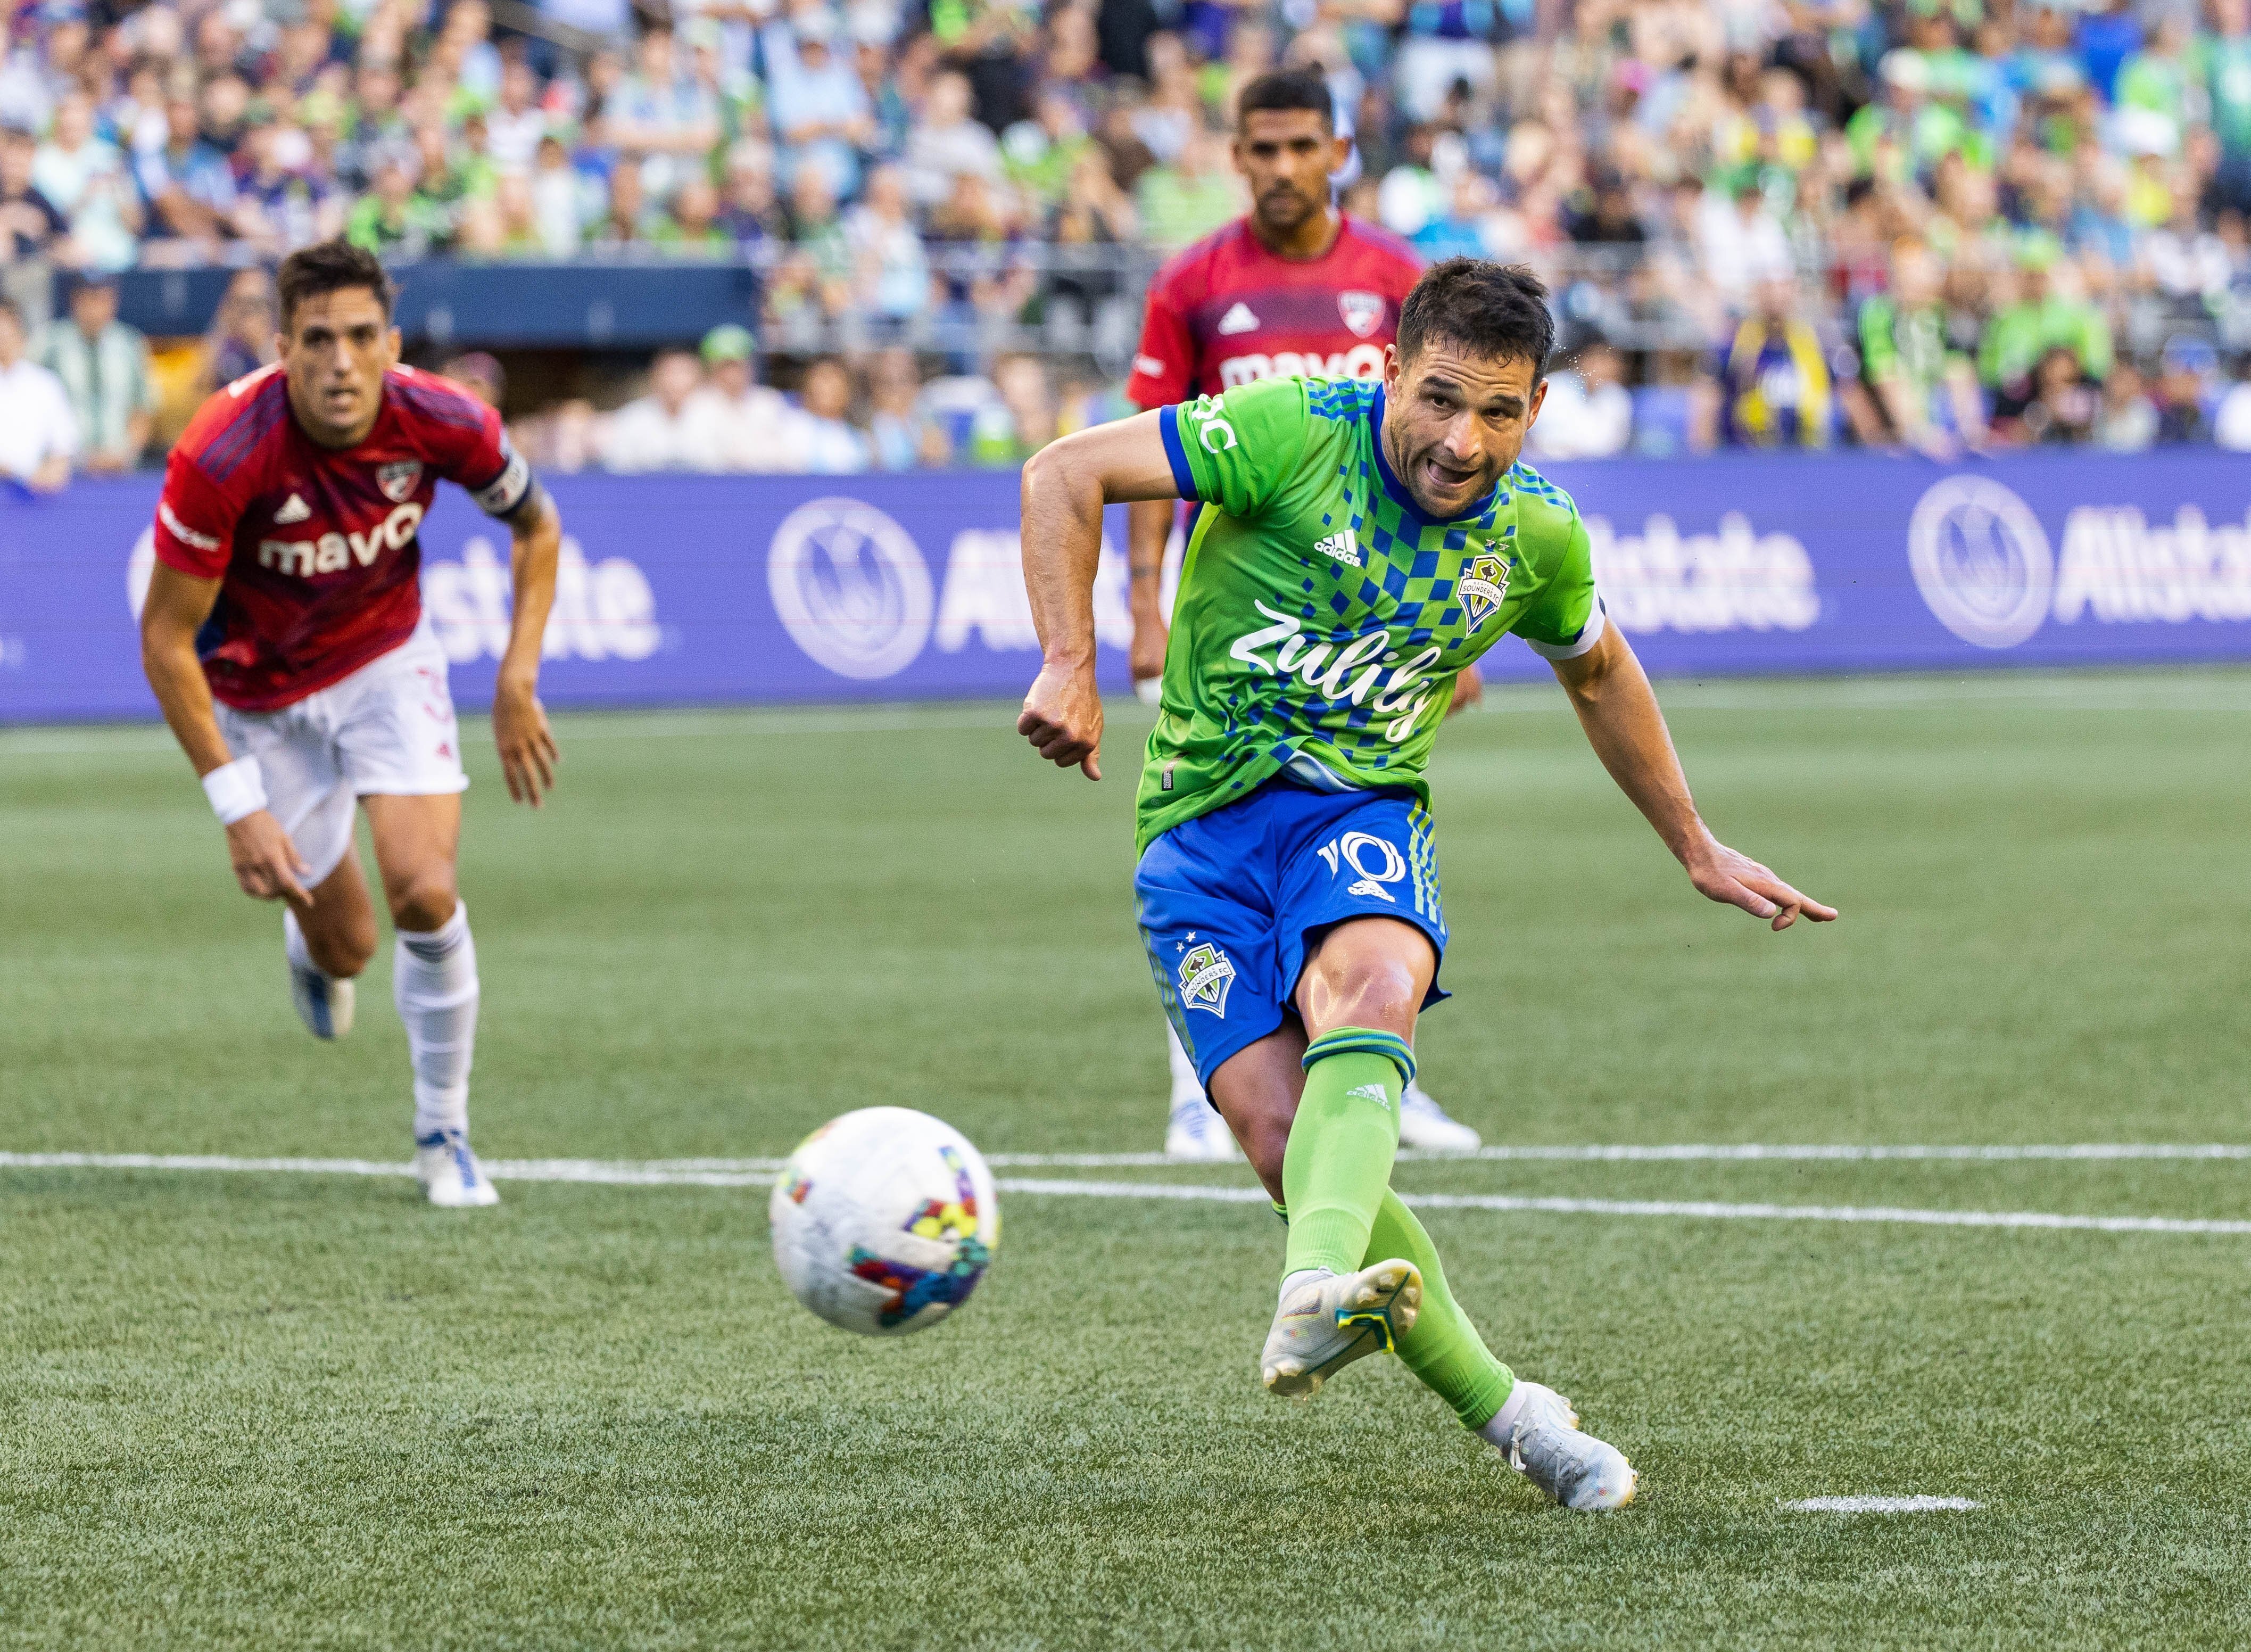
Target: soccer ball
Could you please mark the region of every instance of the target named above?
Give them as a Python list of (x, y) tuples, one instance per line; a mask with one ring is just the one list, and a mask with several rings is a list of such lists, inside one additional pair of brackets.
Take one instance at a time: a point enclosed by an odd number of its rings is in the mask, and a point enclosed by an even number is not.
[(770, 1197), (770, 1218), (774, 1258), (786, 1285), (806, 1308), (835, 1325), (866, 1336), (892, 1336), (927, 1329), (966, 1301), (998, 1248), (1000, 1217), (994, 1180), (981, 1156), (963, 1135), (936, 1118), (905, 1107), (879, 1107), (848, 1113), (814, 1130), (785, 1162)]

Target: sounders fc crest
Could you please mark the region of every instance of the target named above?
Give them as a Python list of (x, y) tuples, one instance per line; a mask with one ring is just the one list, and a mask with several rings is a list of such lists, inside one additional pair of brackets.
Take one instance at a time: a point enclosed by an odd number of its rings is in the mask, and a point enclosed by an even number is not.
[(1206, 1010), (1223, 1019), (1226, 1001), (1236, 971), (1222, 949), (1207, 941), (1184, 951), (1177, 972), (1179, 998), (1185, 1009)]
[(385, 463), (378, 467), (377, 472), (377, 483), (383, 494), (395, 503), (404, 503), (412, 495), (419, 481), (423, 467), (419, 462), (404, 461)]
[(1480, 626), (1502, 606), (1513, 561), (1494, 550), (1489, 540), (1485, 550), (1471, 559), (1459, 582), (1459, 590), (1472, 629)]

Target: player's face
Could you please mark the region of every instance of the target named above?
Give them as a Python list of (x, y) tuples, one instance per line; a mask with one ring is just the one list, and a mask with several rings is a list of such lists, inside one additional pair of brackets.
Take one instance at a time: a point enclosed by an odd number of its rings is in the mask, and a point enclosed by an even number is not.
[(1344, 164), (1348, 148), (1313, 110), (1259, 110), (1245, 115), (1231, 147), (1236, 165), (1249, 184), (1258, 226), (1271, 234), (1287, 235), (1313, 216), (1326, 213), (1330, 201), (1329, 176)]
[(383, 375), (398, 361), (400, 340), (372, 290), (356, 287), (311, 296), (300, 301), (279, 337), (280, 357), (286, 371), (292, 409), (308, 434), (326, 446), (347, 447), (366, 436), (380, 410)]
[(1430, 341), (1411, 362), (1390, 351), (1385, 368), (1384, 455), (1425, 516), (1443, 519), (1462, 515), (1517, 461), (1527, 431), (1544, 399), (1546, 383), (1534, 384), (1534, 366), (1528, 359), (1479, 357), (1443, 341)]

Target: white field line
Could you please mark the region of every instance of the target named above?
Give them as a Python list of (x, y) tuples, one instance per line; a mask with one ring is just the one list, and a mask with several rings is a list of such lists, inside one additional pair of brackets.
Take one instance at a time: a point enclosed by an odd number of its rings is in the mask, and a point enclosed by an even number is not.
[(1783, 1506), (1793, 1511), (1852, 1514), (1867, 1513), (1913, 1513), (1973, 1510), (1984, 1506), (1977, 1502), (1957, 1496), (1817, 1496), (1788, 1503)]
[[(1398, 1160), (1409, 1163), (1498, 1162), (1684, 1163), (1939, 1161), (1970, 1162), (2251, 1161), (2251, 1143), (1927, 1144), (1624, 1144), (1495, 1145), (1465, 1153), (1401, 1149)], [(771, 1177), (785, 1163), (779, 1156), (634, 1161), (551, 1159), (491, 1162), (486, 1168), (499, 1179), (659, 1184), (736, 1185), (745, 1177)], [(0, 1154), (0, 1168), (73, 1168), (300, 1172), (374, 1175), (406, 1174), (404, 1163), (322, 1159), (73, 1153)], [(1105, 1153), (993, 1153), (985, 1156), (989, 1165), (1002, 1169), (1191, 1168), (1157, 1151)]]
[[(1870, 1207), (1418, 1193), (1402, 1197), (1416, 1207), (1526, 1213), (1728, 1219), (1762, 1219), (2182, 1234), (2251, 1234), (2251, 1220)], [(738, 1161), (610, 1162), (578, 1160), (488, 1161), (485, 1168), (494, 1179), (633, 1185), (754, 1187), (765, 1185), (773, 1170)], [(0, 1153), (0, 1169), (88, 1169), (180, 1171), (405, 1176), (412, 1172), (405, 1163), (349, 1159), (252, 1158), (219, 1156)], [(1263, 1190), (1238, 1185), (1002, 1177), (996, 1183), (1001, 1190), (1025, 1195), (1242, 1204), (1266, 1204)]]

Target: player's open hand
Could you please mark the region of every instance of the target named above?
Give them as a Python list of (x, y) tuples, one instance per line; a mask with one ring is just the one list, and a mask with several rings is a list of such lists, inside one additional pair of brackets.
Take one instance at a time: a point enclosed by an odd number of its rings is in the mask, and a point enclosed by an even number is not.
[(559, 753), (544, 711), (532, 687), (503, 682), (496, 687), (492, 713), (493, 732), (503, 774), (512, 800), (539, 808), (544, 793), (552, 790)]
[(1814, 922), (1835, 920), (1839, 912), (1801, 893), (1762, 864), (1705, 835), (1701, 846), (1687, 857), (1684, 864), (1695, 887), (1712, 900), (1737, 906), (1758, 918), (1769, 920), (1777, 933), (1791, 926), (1800, 915)]
[(1043, 758), (1063, 767), (1078, 766), (1090, 780), (1100, 780), (1099, 746), (1105, 717), (1091, 662), (1084, 665), (1044, 664), (1025, 699), (1016, 726)]
[(259, 899), (284, 899), (301, 909), (310, 906), (310, 897), (301, 883), (310, 869), (272, 812), (260, 809), (225, 827), (232, 869), (243, 891)]

